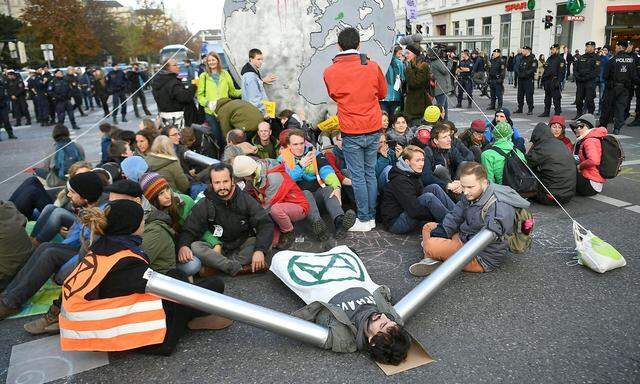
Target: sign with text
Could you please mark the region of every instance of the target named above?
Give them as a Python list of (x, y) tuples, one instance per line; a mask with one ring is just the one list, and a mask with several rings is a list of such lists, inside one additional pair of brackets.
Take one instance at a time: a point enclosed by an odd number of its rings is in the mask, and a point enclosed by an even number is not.
[(505, 5), (505, 10), (506, 12), (519, 11), (526, 10), (527, 8), (527, 4), (526, 0), (521, 2), (511, 3)]
[(585, 21), (585, 17), (581, 15), (580, 16), (570, 15), (566, 15), (563, 17), (564, 21)]
[(407, 19), (411, 21), (415, 21), (417, 18), (417, 0), (405, 0), (405, 4), (406, 14)]

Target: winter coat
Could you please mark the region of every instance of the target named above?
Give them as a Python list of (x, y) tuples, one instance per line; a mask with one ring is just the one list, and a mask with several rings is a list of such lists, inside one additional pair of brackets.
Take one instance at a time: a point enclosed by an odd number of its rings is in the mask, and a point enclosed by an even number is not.
[(556, 138), (561, 141), (571, 154), (572, 154), (574, 149), (574, 145), (571, 141), (570, 139), (565, 136), (560, 136), (562, 137)]
[(193, 102), (195, 91), (195, 86), (187, 82), (183, 82), (177, 78), (177, 74), (162, 69), (151, 81), (152, 93), (158, 107), (158, 112), (176, 112), (183, 111), (188, 104)]
[(106, 79), (106, 88), (108, 93), (111, 94), (122, 92), (126, 90), (128, 83), (125, 74), (122, 70), (113, 70), (105, 75)]
[(387, 156), (386, 157), (378, 153), (377, 155), (377, 159), (375, 167), (376, 178), (378, 178), (383, 171), (387, 166), (392, 166), (396, 164), (397, 160), (394, 148), (389, 148), (387, 152)]
[(418, 66), (414, 63), (410, 63), (408, 67), (405, 70), (406, 84), (405, 113), (410, 115), (411, 119), (417, 119), (422, 117), (427, 106), (431, 105), (428, 97), (430, 72), (429, 67), (427, 63), (422, 63)]
[[(73, 142), (66, 147), (75, 146), (79, 155), (73, 162), (67, 165), (67, 170), (59, 170), (56, 165), (56, 155), (49, 157), (43, 162), (44, 168), (48, 170), (48, 173), (46, 177), (46, 181), (47, 187), (53, 187), (64, 186), (66, 183), (66, 179), (60, 177), (60, 171), (62, 171), (65, 175), (68, 171), (68, 169), (74, 162), (85, 160), (85, 152), (82, 146), (76, 142)], [(56, 152), (58, 148), (66, 144), (71, 139), (62, 139), (54, 144), (53, 152)]]
[(414, 137), (416, 133), (408, 126), (403, 133), (399, 133), (392, 128), (388, 128), (386, 132), (387, 137), (387, 141), (395, 141), (403, 147), (405, 147), (410, 144)]
[(507, 60), (507, 71), (512, 72), (514, 71), (514, 57), (510, 56), (509, 56)]
[(404, 70), (404, 65), (402, 61), (398, 58), (394, 56), (386, 73), (385, 76), (387, 87), (387, 93), (385, 99), (382, 101), (400, 101), (402, 96), (400, 91), (402, 89), (396, 90), (394, 88), (398, 76), (403, 83), (405, 81)]
[(413, 219), (425, 221), (429, 221), (434, 219), (428, 208), (418, 203), (418, 198), (423, 192), (424, 187), (421, 181), (421, 174), (413, 171), (405, 160), (400, 157), (395, 166), (391, 168), (388, 175), (389, 181), (384, 189), (380, 209), (382, 218), (385, 225), (390, 226), (404, 211)]
[(460, 154), (462, 158), (463, 161), (474, 161), (474, 155), (472, 151), (457, 137), (452, 137), (452, 148), (457, 150)]
[(179, 160), (175, 157), (161, 154), (149, 153), (145, 158), (148, 165), (148, 172), (157, 172), (167, 181), (173, 190), (182, 192), (183, 193), (187, 193), (189, 189), (190, 184), (188, 179), (184, 173), (180, 164)]
[(274, 160), (259, 160), (260, 171), (253, 180), (253, 188), (250, 192), (262, 206), (265, 210), (269, 211), (274, 204), (281, 203), (289, 203), (301, 206), (305, 215), (309, 212), (310, 205), (302, 191), (287, 173), (283, 164), (279, 164)]
[(228, 254), (236, 250), (250, 237), (256, 237), (254, 251), (267, 252), (272, 244), (274, 232), (274, 225), (266, 211), (251, 195), (235, 186), (233, 194), (229, 200), (222, 200), (209, 186), (204, 193), (204, 197), (195, 204), (184, 224), (180, 236), (179, 247), (188, 246), (200, 239), (206, 230), (215, 231), (215, 226), (220, 225), (223, 230), (220, 240), (222, 241), (224, 254)]
[(434, 96), (450, 93), (453, 89), (451, 82), (451, 75), (445, 65), (439, 59), (431, 60), (431, 71), (436, 82), (438, 86), (433, 89)]
[(338, 105), (337, 117), (340, 123), (341, 132), (354, 135), (374, 133), (379, 130), (382, 113), (379, 101), (385, 98), (387, 94), (387, 85), (386, 80), (379, 66), (374, 61), (368, 60), (364, 66), (360, 55), (356, 51), (340, 52), (333, 60), (333, 64), (326, 68), (324, 72), (324, 79), (328, 94)]
[(9, 201), (0, 201), (0, 281), (10, 281), (26, 262), (35, 249), (25, 230), (25, 226), (27, 222), (27, 218), (19, 212), (13, 203)]
[[(148, 79), (146, 73), (142, 71), (135, 71), (131, 70), (126, 73), (126, 77), (128, 82), (128, 92), (132, 94), (140, 88), (141, 88), (144, 83)], [(143, 89), (140, 89), (140, 93), (144, 91)]]
[(176, 268), (176, 259), (175, 232), (171, 225), (171, 217), (166, 213), (154, 208), (149, 214), (145, 220), (145, 225), (144, 232), (142, 236), (142, 248), (149, 259), (150, 263), (150, 268), (158, 272), (165, 274), (170, 270)]
[(608, 134), (606, 127), (599, 127), (590, 130), (584, 138), (578, 139), (575, 145), (575, 150), (574, 154), (578, 155), (579, 161), (578, 168), (581, 175), (586, 179), (605, 184), (606, 180), (601, 174), (598, 168), (601, 162), (602, 150), (601, 139)]
[(196, 94), (199, 104), (204, 107), (206, 113), (210, 115), (214, 114), (213, 110), (209, 109), (208, 104), (210, 102), (225, 98), (240, 98), (242, 94), (241, 90), (235, 88), (231, 75), (226, 70), (222, 70), (219, 74), (217, 82), (214, 79), (215, 75), (210, 74), (206, 72), (201, 73), (198, 78), (198, 85)]
[(341, 185), (332, 167), (321, 152), (316, 151), (315, 161), (303, 168), (299, 163), (300, 158), (314, 148), (308, 146), (301, 157), (295, 157), (288, 147), (282, 150), (278, 160), (283, 163), (288, 174), (303, 190), (307, 190), (314, 192), (319, 188), (325, 185), (336, 188)]
[(337, 177), (341, 184), (346, 177), (344, 173), (343, 174), (343, 169), (346, 171), (346, 168), (341, 168), (341, 160), (337, 157), (333, 151), (325, 151), (324, 155), (326, 159), (329, 163), (333, 169)]
[(505, 162), (505, 157), (490, 148), (493, 146), (497, 147), (507, 154), (512, 150), (515, 150), (517, 155), (522, 161), (526, 162), (525, 156), (519, 149), (515, 148), (511, 138), (505, 138), (503, 139), (498, 139), (485, 149), (481, 156), (481, 163), (487, 171), (488, 180), (493, 183), (502, 184), (502, 180)]
[(270, 158), (273, 159), (277, 158), (279, 152), (280, 144), (278, 140), (273, 136), (270, 137), (270, 142), (273, 148), (272, 152), (268, 151), (260, 142), (260, 138), (257, 134), (251, 139), (251, 144), (257, 148), (256, 156), (262, 159), (266, 159)]
[(265, 112), (265, 107), (262, 103), (262, 100), (268, 100), (268, 99), (261, 76), (258, 70), (249, 63), (246, 63), (241, 70), (241, 93), (242, 99), (259, 109), (262, 116)]
[[(490, 183), (486, 190), (477, 200), (470, 202), (463, 195), (452, 211), (445, 216), (441, 225), (449, 239), (458, 232), (461, 242), (466, 243), (485, 227), (495, 233), (498, 237), (475, 256), (486, 272), (493, 270), (503, 263), (506, 258), (509, 249), (508, 242), (505, 235), (513, 233), (515, 214), (514, 207), (527, 208), (530, 204), (509, 187)], [(482, 208), (492, 195), (496, 195), (497, 201), (489, 207), (484, 218), (482, 216)]]
[(240, 129), (247, 132), (257, 131), (257, 127), (259, 123), (264, 121), (264, 117), (260, 110), (247, 101), (236, 99), (233, 100), (226, 98), (224, 99), (219, 99), (216, 106), (215, 113), (219, 121), (222, 130), (225, 138), (228, 132), (233, 129)]
[(438, 164), (444, 167), (448, 170), (452, 180), (455, 179), (458, 167), (465, 161), (467, 161), (458, 150), (458, 149), (453, 146), (449, 149), (442, 149), (428, 145), (424, 148), (425, 152), (425, 167), (427, 164), (427, 156), (432, 169), (433, 171)]
[(554, 137), (548, 125), (540, 122), (533, 130), (531, 137), (532, 146), (526, 156), (527, 163), (553, 195), (562, 200), (567, 200), (574, 196), (576, 183), (576, 170), (575, 161), (562, 142)]

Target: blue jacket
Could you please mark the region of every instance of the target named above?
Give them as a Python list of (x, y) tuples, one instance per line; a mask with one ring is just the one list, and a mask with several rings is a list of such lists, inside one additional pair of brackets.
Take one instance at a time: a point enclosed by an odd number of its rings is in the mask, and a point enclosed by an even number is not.
[(127, 81), (125, 73), (121, 70), (113, 70), (107, 74), (106, 79), (107, 86), (107, 90), (109, 94), (117, 93), (125, 91), (127, 86)]
[(242, 69), (241, 85), (242, 93), (242, 100), (249, 102), (259, 109), (264, 114), (265, 112), (265, 108), (261, 101), (264, 100), (268, 100), (261, 77), (258, 71), (248, 63)]
[(404, 66), (401, 60), (394, 56), (391, 62), (385, 75), (387, 86), (387, 95), (383, 101), (401, 101), (401, 96), (400, 92), (395, 90), (394, 87), (396, 81), (396, 77), (400, 76), (401, 81), (405, 82), (404, 70)]
[(108, 150), (111, 142), (111, 138), (109, 136), (105, 135), (101, 137), (101, 163), (104, 163), (108, 162), (109, 158)]
[(612, 55), (611, 54), (604, 56), (600, 56), (600, 71), (599, 75), (598, 80), (599, 83), (603, 83), (605, 82), (604, 78), (604, 74), (606, 66), (609, 60), (611, 59)]

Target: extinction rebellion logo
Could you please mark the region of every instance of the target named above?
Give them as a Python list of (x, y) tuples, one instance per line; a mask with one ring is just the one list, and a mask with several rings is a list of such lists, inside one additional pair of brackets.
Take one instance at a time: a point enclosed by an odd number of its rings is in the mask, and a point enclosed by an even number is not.
[(365, 281), (365, 276), (364, 269), (357, 258), (353, 255), (348, 253), (335, 253), (333, 254), (306, 256), (308, 255), (295, 255), (289, 261), (287, 268), (289, 274), (292, 280), (296, 283), (303, 286), (311, 286), (335, 282), (349, 281), (353, 280), (360, 281)]

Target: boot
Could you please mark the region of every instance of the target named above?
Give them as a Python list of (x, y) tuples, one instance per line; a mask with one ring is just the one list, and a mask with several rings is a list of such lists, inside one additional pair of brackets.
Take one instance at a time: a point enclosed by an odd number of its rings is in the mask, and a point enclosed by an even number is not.
[(128, 121), (124, 115), (122, 117), (122, 121), (123, 123), (128, 122)]
[(295, 239), (295, 235), (294, 231), (289, 231), (291, 232), (281, 233), (280, 236), (279, 241), (277, 245), (276, 246), (277, 249), (281, 250), (285, 250), (290, 249)]
[(265, 273), (269, 270), (268, 266), (262, 269), (258, 270), (257, 269), (254, 273), (252, 270), (252, 265), (250, 264), (245, 264), (247, 265), (243, 265), (241, 269), (235, 276), (237, 276), (249, 274)]
[(58, 317), (60, 312), (60, 308), (53, 303), (49, 308), (48, 312), (41, 317), (37, 319), (27, 323), (24, 326), (25, 331), (26, 331), (32, 335), (49, 334), (59, 334), (59, 328)]
[(144, 112), (146, 116), (151, 116), (151, 112), (147, 109), (145, 107)]
[(312, 223), (312, 230), (313, 234), (317, 236), (319, 241), (322, 242), (328, 241), (329, 237), (325, 223), (324, 223), (321, 218), (320, 220)]
[(79, 130), (80, 129), (77, 124), (72, 124), (72, 129), (77, 130)]
[(628, 126), (633, 127), (640, 126), (640, 118), (636, 117), (631, 123), (627, 124)]
[(496, 105), (489, 105), (487, 109), (488, 110), (494, 110), (496, 109), (495, 106)]
[(455, 108), (462, 108), (462, 104), (460, 102), (456, 104)]
[(228, 327), (233, 324), (233, 320), (228, 319), (221, 316), (215, 315), (205, 315), (207, 316), (196, 317), (191, 320), (187, 323), (187, 327), (191, 330), (220, 330)]
[(522, 107), (518, 107), (518, 109), (512, 113), (516, 114), (520, 114), (524, 112), (523, 111)]
[(10, 132), (8, 132), (8, 138), (10, 139), (14, 139), (12, 140), (18, 139), (17, 136), (14, 135), (12, 131)]
[(540, 117), (549, 117), (550, 115), (550, 114), (549, 110), (545, 110), (544, 112), (537, 116)]
[(532, 115), (533, 113), (533, 109), (535, 108), (531, 107), (528, 109), (527, 115)]
[(352, 210), (348, 210), (343, 214), (336, 217), (334, 221), (335, 230), (334, 237), (337, 238), (342, 238), (346, 233), (355, 223), (356, 219), (356, 213)]

